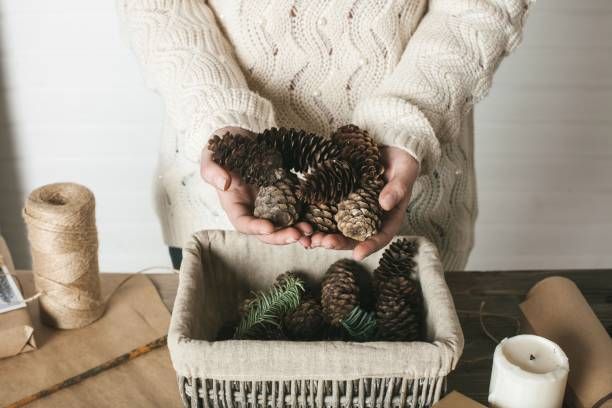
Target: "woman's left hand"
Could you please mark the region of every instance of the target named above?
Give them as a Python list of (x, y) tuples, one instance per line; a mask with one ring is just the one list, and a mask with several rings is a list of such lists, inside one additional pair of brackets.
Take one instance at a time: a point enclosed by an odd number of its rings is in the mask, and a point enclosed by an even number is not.
[(361, 260), (389, 243), (398, 232), (402, 224), (410, 199), (413, 185), (418, 175), (419, 169), (419, 164), (413, 156), (400, 148), (394, 147), (382, 147), (382, 157), (385, 168), (385, 178), (387, 183), (381, 192), (379, 198), (380, 205), (386, 211), (382, 226), (379, 233), (362, 242), (352, 240), (340, 234), (329, 234), (317, 232), (310, 237), (302, 237), (299, 243), (308, 248), (323, 247), (336, 250), (353, 248), (353, 259)]

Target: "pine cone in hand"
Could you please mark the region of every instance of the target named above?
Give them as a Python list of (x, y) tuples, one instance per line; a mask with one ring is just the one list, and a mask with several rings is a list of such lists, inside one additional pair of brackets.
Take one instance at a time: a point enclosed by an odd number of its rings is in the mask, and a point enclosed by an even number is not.
[(255, 138), (238, 134), (231, 134), (228, 132), (222, 137), (215, 135), (209, 140), (208, 147), (213, 153), (212, 156), (213, 161), (227, 170), (237, 172), (244, 181), (249, 184), (259, 186), (269, 185), (275, 181), (273, 170), (282, 167), (283, 161), (281, 153), (270, 147), (256, 142)]
[(403, 239), (391, 244), (384, 253), (378, 266), (374, 272), (374, 285), (377, 296), (376, 309), (376, 317), (378, 328), (378, 335), (381, 340), (392, 340), (413, 341), (419, 339), (421, 330), (422, 299), (419, 284), (414, 278), (416, 264), (414, 258), (418, 250), (416, 242)]
[(292, 169), (299, 172), (305, 172), (312, 167), (329, 159), (337, 157), (339, 153), (338, 147), (331, 142), (328, 138), (306, 132), (302, 130), (282, 128), (271, 128), (256, 136), (256, 140), (261, 143), (280, 152), (284, 161), (284, 167), (288, 169)]
[(357, 274), (364, 268), (356, 262), (349, 259), (341, 259), (330, 266), (326, 272), (322, 282), (321, 293), (321, 302), (325, 316), (330, 323), (335, 326), (339, 326), (342, 320), (348, 316), (355, 307), (359, 306), (359, 287), (357, 281)]
[(338, 211), (335, 217), (338, 230), (345, 236), (358, 241), (364, 241), (373, 235), (377, 234), (380, 228), (382, 221), (382, 215), (383, 211), (379, 204), (378, 198), (380, 193), (380, 189), (374, 188), (359, 188), (338, 204)]
[(256, 196), (255, 201), (254, 216), (259, 218), (268, 219), (277, 227), (284, 227), (292, 225), (298, 221), (301, 205), (294, 192), (297, 184), (297, 178), (294, 174), (282, 169), (277, 169), (273, 171), (275, 180), (273, 184), (260, 188)]
[(384, 171), (378, 144), (369, 135), (367, 131), (361, 129), (354, 125), (346, 125), (339, 128), (332, 134), (331, 139), (334, 144), (339, 147), (341, 158), (350, 162), (357, 172), (362, 178), (372, 180), (381, 178)]
[(337, 231), (336, 222), (334, 218), (337, 212), (337, 207), (334, 205), (330, 205), (323, 203), (319, 203), (317, 204), (311, 204), (307, 206), (304, 216), (304, 219), (313, 226), (316, 230), (328, 233), (332, 233)]
[(306, 297), (294, 311), (286, 315), (283, 320), (284, 326), (290, 339), (297, 340), (315, 340), (322, 339), (326, 331), (326, 324), (320, 303), (313, 297)]
[(306, 174), (304, 179), (300, 181), (297, 193), (298, 198), (307, 203), (327, 203), (334, 204), (345, 198), (354, 188), (357, 181), (354, 171), (348, 162), (340, 160), (331, 159), (321, 163), (312, 168), (310, 172)]

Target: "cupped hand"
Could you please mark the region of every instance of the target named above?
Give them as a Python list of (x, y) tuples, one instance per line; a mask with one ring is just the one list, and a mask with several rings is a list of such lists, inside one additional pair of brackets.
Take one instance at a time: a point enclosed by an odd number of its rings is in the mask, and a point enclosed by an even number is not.
[(418, 175), (419, 169), (419, 164), (414, 157), (402, 149), (394, 147), (382, 147), (382, 157), (385, 173), (386, 184), (379, 196), (379, 203), (386, 212), (379, 233), (362, 242), (358, 242), (338, 234), (326, 234), (318, 231), (310, 237), (304, 237), (300, 240), (301, 244), (312, 248), (321, 246), (330, 249), (353, 249), (353, 257), (357, 260), (361, 260), (387, 245), (400, 230), (410, 199), (413, 185)]
[[(201, 163), (201, 175), (204, 180), (216, 188), (220, 203), (227, 215), (229, 220), (236, 230), (247, 235), (254, 235), (263, 242), (279, 245), (293, 243), (308, 235), (312, 234), (312, 228), (308, 223), (302, 222), (290, 227), (278, 229), (268, 220), (253, 217), (254, 202), (256, 194), (256, 188), (244, 183), (237, 174), (227, 171), (212, 160), (212, 152), (206, 147), (202, 150)], [(235, 134), (239, 133), (252, 137), (252, 133), (241, 128), (230, 128), (219, 129), (215, 134), (222, 136), (228, 132)]]

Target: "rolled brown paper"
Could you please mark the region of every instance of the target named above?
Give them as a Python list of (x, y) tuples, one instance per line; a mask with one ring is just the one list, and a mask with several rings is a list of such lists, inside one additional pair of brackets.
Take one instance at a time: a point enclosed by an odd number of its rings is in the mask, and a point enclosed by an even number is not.
[(570, 367), (568, 384), (571, 389), (570, 397), (573, 405), (579, 408), (612, 407), (612, 340), (576, 285), (571, 280), (561, 277), (551, 277), (538, 282), (528, 293), (526, 299), (520, 306), (529, 328), (536, 334), (547, 338), (558, 344), (568, 356)]

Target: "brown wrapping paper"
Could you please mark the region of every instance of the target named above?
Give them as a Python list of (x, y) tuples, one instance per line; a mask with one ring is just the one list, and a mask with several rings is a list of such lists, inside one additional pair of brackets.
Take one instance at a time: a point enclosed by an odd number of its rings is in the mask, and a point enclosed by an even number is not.
[[(122, 285), (111, 298), (104, 316), (90, 326), (74, 330), (58, 330), (41, 325), (38, 315), (38, 306), (34, 301), (29, 306), (36, 332), (39, 349), (32, 353), (23, 354), (0, 361), (0, 371), (2, 378), (0, 385), (0, 406), (4, 406), (114, 358), (135, 348), (150, 342), (167, 333), (170, 315), (150, 280), (145, 275), (137, 275)], [(156, 407), (179, 407), (181, 403), (178, 393), (175, 373), (172, 367), (167, 348), (163, 347), (143, 355), (137, 358), (35, 402), (28, 407), (68, 407), (77, 406), (100, 407), (137, 406)], [(120, 283), (121, 278), (102, 274), (102, 290), (105, 295)], [(34, 292), (31, 276), (20, 275), (26, 296)]]
[(0, 359), (14, 356), (21, 353), (36, 350), (36, 344), (34, 336), (34, 329), (27, 308), (22, 308), (0, 314)]
[(456, 391), (453, 391), (444, 398), (434, 405), (434, 408), (486, 408), (485, 406), (471, 399)]
[(552, 340), (562, 348), (569, 358), (570, 369), (568, 383), (571, 391), (569, 395), (572, 404), (578, 408), (605, 407), (612, 407), (612, 400), (604, 401), (612, 396), (612, 340), (576, 285), (571, 280), (560, 277), (551, 277), (538, 282), (528, 293), (526, 299), (520, 306), (528, 327), (536, 334)]
[(7, 245), (3, 237), (0, 234), (0, 265), (4, 264), (5, 265), (6, 265), (11, 273), (14, 273), (15, 269), (11, 255)]
[[(27, 308), (22, 308), (0, 314), (0, 359), (13, 356), (36, 349), (36, 344), (34, 336), (34, 328)], [(3, 238), (0, 235), (0, 266), (5, 265), (10, 273), (14, 274), (15, 270), (11, 255)]]

